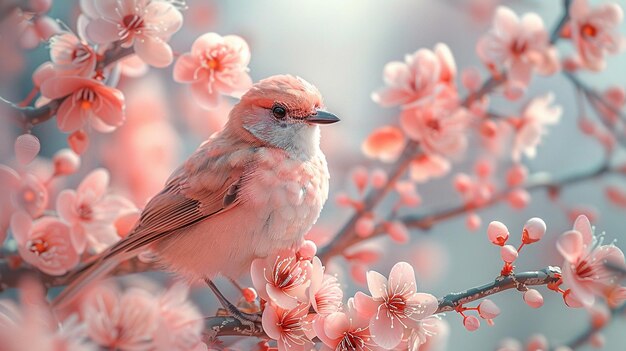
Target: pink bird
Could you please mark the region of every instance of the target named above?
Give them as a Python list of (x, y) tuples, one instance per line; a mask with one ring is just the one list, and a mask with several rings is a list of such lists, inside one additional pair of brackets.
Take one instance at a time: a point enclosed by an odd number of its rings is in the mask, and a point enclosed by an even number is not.
[(171, 175), (162, 191), (152, 198), (143, 211), (133, 231), (124, 239), (103, 253), (72, 277), (71, 282), (53, 302), (55, 306), (62, 307), (72, 300), (80, 290), (96, 280), (102, 278), (120, 263), (137, 255), (148, 248), (156, 252), (167, 268), (190, 279), (204, 279), (231, 314), (242, 317), (241, 313), (221, 295), (211, 280), (219, 274), (234, 278), (249, 270), (253, 260), (271, 255), (283, 250), (297, 250), (303, 241), (303, 236), (316, 221), (328, 196), (329, 174), (325, 157), (319, 147), (320, 135), (319, 124), (330, 124), (340, 120), (334, 115), (324, 111), (321, 95), (314, 86), (298, 77), (280, 75), (265, 79), (254, 85), (231, 111), (225, 128), (202, 144), (188, 160)]

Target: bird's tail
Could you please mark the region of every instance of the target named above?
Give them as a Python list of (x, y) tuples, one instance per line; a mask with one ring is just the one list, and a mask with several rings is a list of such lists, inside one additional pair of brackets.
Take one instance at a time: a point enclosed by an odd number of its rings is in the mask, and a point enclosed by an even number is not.
[(75, 299), (79, 293), (94, 283), (103, 278), (125, 260), (130, 258), (134, 255), (129, 256), (117, 254), (118, 255), (106, 255), (110, 253), (106, 251), (92, 261), (88, 263), (78, 271), (72, 273), (68, 278), (69, 283), (58, 296), (56, 296), (52, 302), (53, 309), (61, 309), (65, 307)]

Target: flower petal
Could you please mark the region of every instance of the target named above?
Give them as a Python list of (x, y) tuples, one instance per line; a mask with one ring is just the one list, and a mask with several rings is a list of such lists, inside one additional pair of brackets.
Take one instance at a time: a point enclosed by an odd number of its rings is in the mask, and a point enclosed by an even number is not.
[(557, 240), (557, 248), (560, 253), (567, 261), (571, 263), (575, 263), (580, 258), (583, 253), (584, 248), (583, 245), (583, 236), (579, 231), (573, 230), (563, 233)]
[(381, 308), (380, 312), (374, 317), (370, 321), (369, 327), (375, 343), (386, 349), (392, 349), (400, 343), (402, 339), (404, 329), (400, 321), (396, 319), (394, 320), (385, 308)]
[(155, 67), (160, 68), (166, 67), (173, 62), (173, 55), (172, 50), (168, 43), (161, 39), (162, 38), (148, 36), (144, 36), (141, 38), (137, 38), (134, 45), (135, 52), (139, 58), (148, 64)]
[(387, 291), (387, 279), (381, 274), (375, 271), (367, 271), (367, 282), (368, 288), (373, 298), (381, 298), (386, 295)]

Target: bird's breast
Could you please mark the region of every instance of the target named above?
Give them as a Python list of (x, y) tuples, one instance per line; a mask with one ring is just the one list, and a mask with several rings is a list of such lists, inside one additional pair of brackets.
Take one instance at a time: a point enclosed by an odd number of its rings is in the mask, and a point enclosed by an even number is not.
[(265, 251), (262, 241), (272, 241), (274, 245), (281, 243), (285, 246), (299, 245), (303, 236), (311, 227), (315, 223), (328, 196), (328, 187), (329, 177), (326, 161), (322, 153), (304, 161), (291, 158), (283, 151), (271, 149), (260, 150), (259, 161), (244, 189), (243, 200), (257, 213), (251, 214), (258, 218), (263, 224), (259, 234), (260, 245), (259, 250)]

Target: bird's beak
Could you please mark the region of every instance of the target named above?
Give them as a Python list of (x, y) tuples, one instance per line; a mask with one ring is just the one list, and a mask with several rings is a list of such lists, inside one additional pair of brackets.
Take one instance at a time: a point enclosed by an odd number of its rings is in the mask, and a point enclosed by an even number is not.
[(316, 124), (331, 124), (340, 121), (340, 119), (335, 115), (325, 111), (319, 110), (314, 114), (310, 115), (305, 118), (306, 122)]

